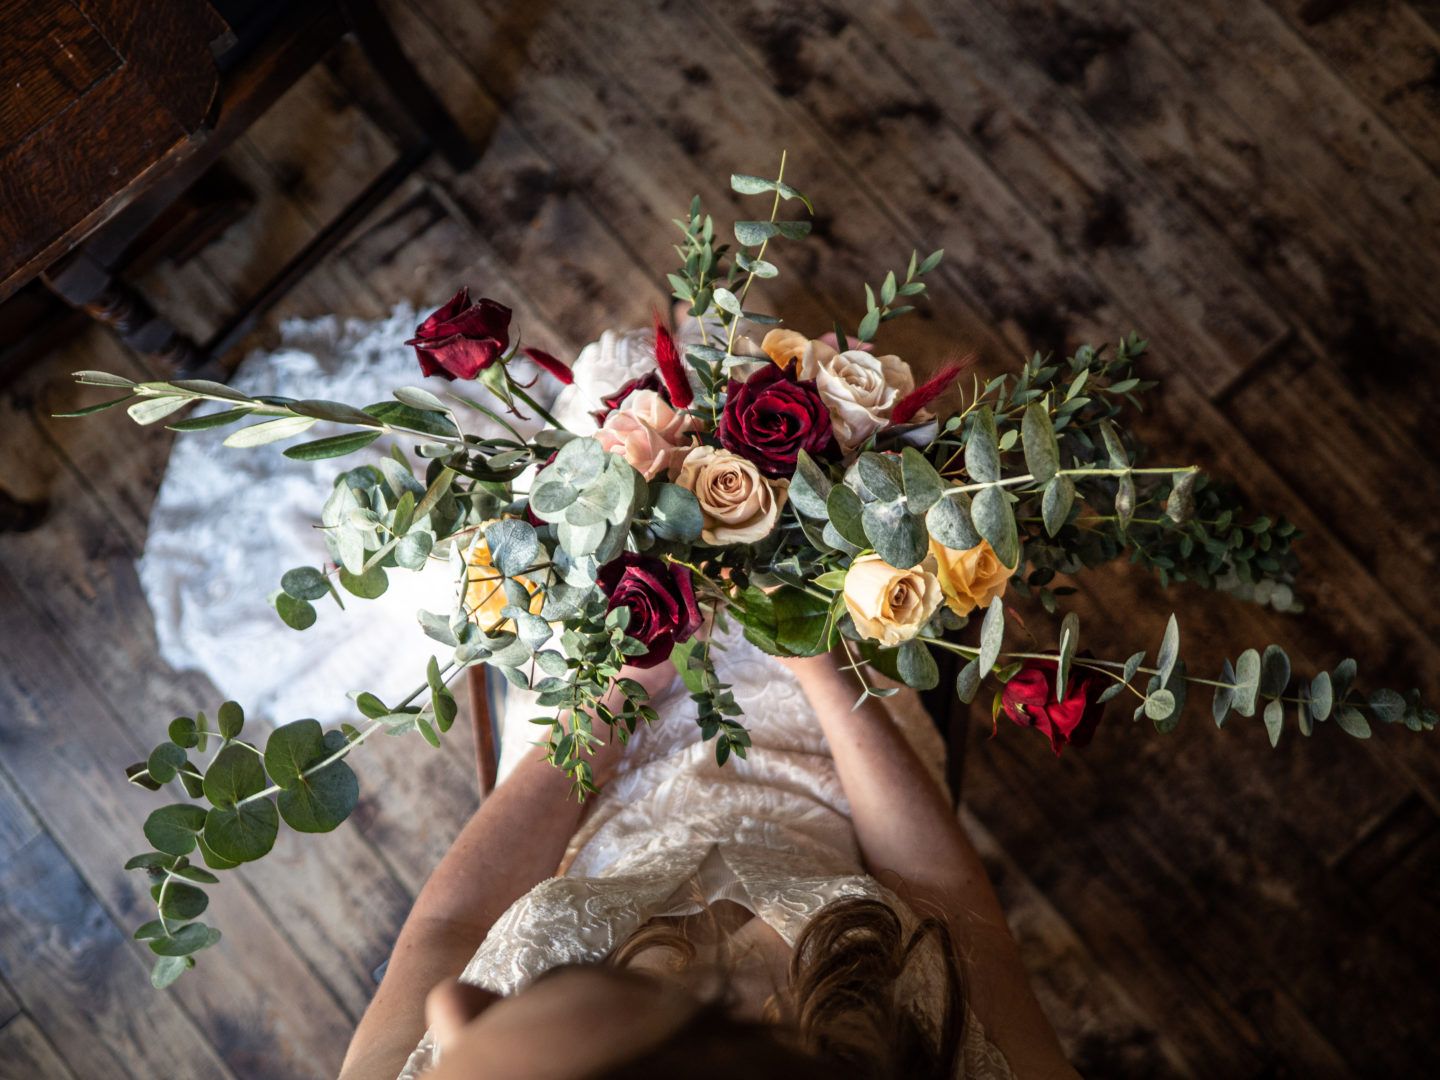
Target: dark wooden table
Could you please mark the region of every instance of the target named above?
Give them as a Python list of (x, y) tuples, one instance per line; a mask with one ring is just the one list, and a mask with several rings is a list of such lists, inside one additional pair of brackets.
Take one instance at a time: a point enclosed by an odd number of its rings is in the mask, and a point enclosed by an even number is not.
[(0, 225), (0, 302), (74, 248), (80, 241), (123, 209), (159, 170), (172, 169), (201, 138), (220, 80), (209, 45), (226, 32), (225, 22), (202, 0), (0, 0)]

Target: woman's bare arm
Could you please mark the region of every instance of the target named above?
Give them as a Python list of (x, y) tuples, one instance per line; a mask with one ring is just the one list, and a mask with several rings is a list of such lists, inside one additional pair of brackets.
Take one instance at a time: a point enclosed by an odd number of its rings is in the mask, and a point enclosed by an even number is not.
[[(428, 992), (440, 982), (458, 977), (497, 919), (515, 901), (540, 882), (552, 877), (580, 821), (583, 807), (570, 792), (570, 778), (546, 762), (544, 751), (538, 748), (529, 753), (479, 807), (425, 883), (400, 932), (383, 980), (359, 1024), (342, 1065), (341, 1080), (393, 1080), (425, 1031), (424, 1004)], [(599, 750), (591, 760), (597, 785), (602, 785), (618, 764), (623, 749), (618, 740)], [(674, 675), (668, 664), (659, 669), (623, 671), (653, 691)], [(613, 691), (606, 703), (618, 707), (618, 698)]]
[(820, 721), (851, 808), (853, 822), (864, 860), (872, 875), (906, 896), (943, 911), (963, 951), (969, 977), (971, 1005), (992, 1039), (1002, 1049), (1018, 1077), (1075, 1077), (1030, 989), (1002, 909), (977, 854), (944, 795), (885, 710), (872, 698), (852, 710), (860, 686), (835, 653), (785, 662), (796, 675)]

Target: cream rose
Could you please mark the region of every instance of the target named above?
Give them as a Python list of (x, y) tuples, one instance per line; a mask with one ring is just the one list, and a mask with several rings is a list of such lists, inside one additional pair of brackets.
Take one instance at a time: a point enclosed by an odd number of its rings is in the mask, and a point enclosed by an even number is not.
[(890, 411), (899, 399), (914, 389), (914, 380), (908, 364), (895, 355), (876, 356), (857, 350), (834, 354), (821, 364), (816, 379), (816, 386), (831, 415), (832, 429), (843, 450), (849, 452), (886, 424)]
[(986, 608), (995, 597), (1003, 595), (1013, 571), (1001, 562), (988, 541), (982, 540), (978, 546), (963, 551), (944, 547), (931, 537), (929, 551), (936, 562), (936, 574), (948, 607), (957, 615), (965, 615), (977, 608)]
[(907, 570), (898, 569), (883, 561), (877, 553), (855, 558), (843, 582), (843, 597), (848, 611), (861, 634), (886, 646), (893, 646), (914, 637), (930, 618), (942, 600), (942, 590), (934, 573), (935, 561), (930, 555), (918, 566)]
[(824, 364), (836, 355), (836, 350), (822, 341), (809, 339), (797, 331), (782, 329), (771, 329), (763, 338), (761, 347), (774, 363), (784, 368), (794, 361), (797, 365), (797, 378), (804, 380), (814, 380)]
[(611, 411), (594, 437), (605, 450), (619, 454), (649, 481), (661, 473), (673, 476), (693, 446), (687, 435), (694, 427), (694, 418), (671, 407), (655, 390), (641, 390), (632, 394), (622, 407)]
[(702, 512), (704, 523), (701, 535), (704, 542), (714, 545), (757, 542), (772, 530), (785, 503), (789, 480), (763, 478), (754, 463), (725, 449), (702, 445), (691, 451), (685, 459), (676, 483), (695, 494)]

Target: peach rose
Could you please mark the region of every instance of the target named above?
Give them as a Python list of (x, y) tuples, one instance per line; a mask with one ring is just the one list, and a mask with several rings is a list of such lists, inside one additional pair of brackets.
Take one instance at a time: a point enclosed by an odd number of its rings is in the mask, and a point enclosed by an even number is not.
[(640, 390), (630, 395), (623, 407), (611, 411), (594, 437), (606, 451), (619, 454), (649, 481), (663, 472), (672, 476), (693, 446), (686, 436), (694, 427), (694, 418), (671, 407), (655, 390)]
[(859, 350), (833, 354), (821, 364), (816, 379), (817, 388), (831, 415), (833, 431), (843, 450), (849, 452), (887, 424), (890, 411), (899, 399), (914, 389), (914, 380), (908, 364), (895, 355), (875, 356)]
[(764, 478), (754, 463), (726, 449), (702, 445), (690, 451), (675, 482), (695, 494), (703, 515), (702, 539), (709, 544), (753, 543), (767, 536), (773, 528), (786, 501), (789, 480)]
[[(471, 550), (467, 560), (467, 577), (463, 604), (469, 619), (488, 635), (515, 630), (513, 619), (502, 617), (501, 612), (508, 603), (503, 587), (503, 575), (493, 566), (490, 551), (483, 535), (484, 527), (494, 522), (486, 522), (479, 531), (479, 539)], [(518, 576), (513, 579), (524, 585), (530, 595), (529, 612), (539, 615), (544, 603), (544, 595), (537, 592), (538, 586), (526, 578)]]
[(978, 546), (962, 551), (943, 546), (931, 537), (928, 551), (937, 563), (936, 573), (948, 607), (957, 615), (965, 615), (977, 608), (987, 608), (994, 597), (1003, 595), (1013, 570), (1001, 562), (988, 541), (982, 540)]
[(808, 339), (797, 331), (782, 329), (771, 329), (764, 337), (761, 347), (766, 355), (779, 366), (784, 367), (795, 361), (797, 365), (797, 377), (802, 380), (816, 380), (820, 367), (836, 353), (835, 349), (822, 341)]
[(842, 591), (846, 607), (861, 634), (886, 646), (893, 646), (914, 637), (930, 618), (942, 600), (941, 587), (934, 573), (935, 561), (930, 555), (917, 567), (901, 570), (887, 563), (876, 553), (855, 558), (845, 577)]

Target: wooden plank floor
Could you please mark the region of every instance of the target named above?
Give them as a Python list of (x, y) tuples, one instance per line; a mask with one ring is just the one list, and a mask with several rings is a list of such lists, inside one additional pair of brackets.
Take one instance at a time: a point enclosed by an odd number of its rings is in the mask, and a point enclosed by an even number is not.
[[(291, 295), (249, 344), (265, 345), (285, 315), (379, 316), (394, 302), (437, 303), (462, 283), (513, 305), (528, 341), (568, 356), (606, 327), (640, 325), (664, 298), (673, 218), (698, 191), (722, 218), (736, 209), (727, 174), (770, 172), (786, 147), (790, 176), (820, 207), (815, 240), (780, 253), (786, 273), (768, 300), (801, 330), (858, 318), (862, 284), (920, 247), (948, 249), (921, 317), (890, 324), (894, 349), (923, 368), (961, 349), (996, 373), (1018, 353), (1146, 333), (1165, 390), (1141, 424), (1160, 458), (1205, 464), (1305, 530), (1301, 617), (1107, 569), (1075, 603), (1097, 653), (1155, 645), (1171, 608), (1180, 610), (1193, 671), (1217, 668), (1223, 647), (1283, 643), (1307, 670), (1358, 655), (1364, 677), (1440, 697), (1440, 460), (1433, 417), (1440, 404), (1440, 11), (1431, 0), (971, 0), (763, 0), (513, 4), (499, 0), (387, 0), (396, 35), (485, 153), (464, 176), (432, 161)], [(464, 734), (441, 753), (405, 739), (361, 756), (362, 810), (337, 835), (317, 841), (283, 837), (275, 856), (214, 891), (217, 920), (231, 935), (171, 992), (148, 988), (145, 949), (128, 939), (146, 907), (142, 887), (121, 869), (156, 798), (126, 786), (120, 769), (158, 740), (169, 717), (219, 702), (214, 686), (163, 665), (134, 568), (169, 444), (112, 412), (82, 423), (49, 419), (80, 399), (64, 376), (80, 366), (159, 375), (97, 330), (51, 356), (0, 396), (0, 483), (52, 508), (38, 530), (0, 535), (0, 1077), (329, 1077), (411, 898), (476, 801)], [(1333, 729), (1271, 749), (1254, 721), (1218, 733), (1199, 713), (1165, 739), (1116, 713), (1087, 751), (1055, 761), (1041, 738), (975, 724), (966, 772), (966, 816), (1008, 906), (1040, 997), (1081, 1073), (1098, 1077), (1424, 1077), (1440, 1074), (1440, 740), (1388, 729), (1359, 744)], [(255, 211), (189, 264), (157, 268), (142, 285), (179, 325), (204, 336), (396, 156), (395, 111), (351, 45), (306, 77), (226, 158), (259, 195)]]

